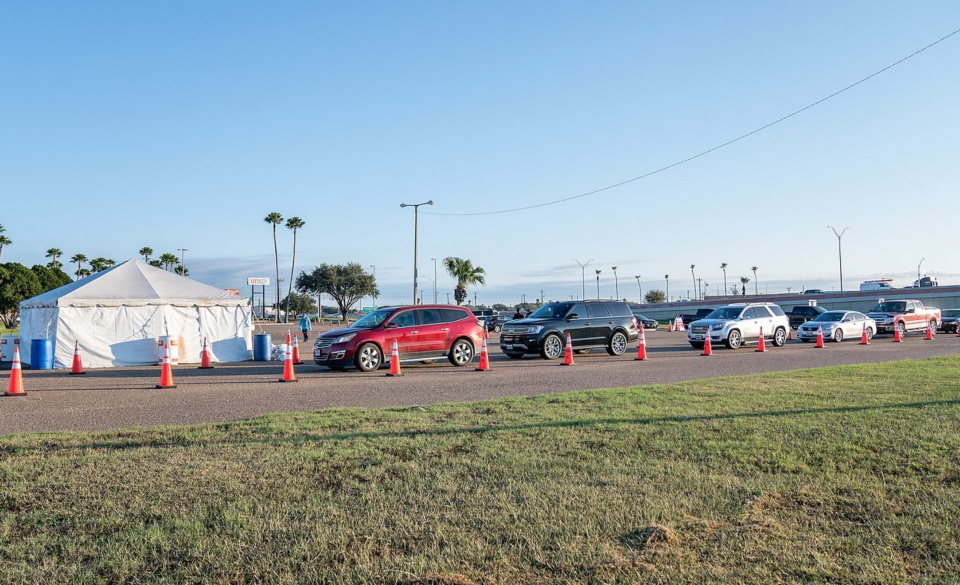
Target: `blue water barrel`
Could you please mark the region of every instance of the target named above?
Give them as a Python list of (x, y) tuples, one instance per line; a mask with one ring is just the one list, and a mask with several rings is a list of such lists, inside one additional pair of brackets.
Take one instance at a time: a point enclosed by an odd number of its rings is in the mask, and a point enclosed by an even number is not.
[(269, 334), (255, 334), (253, 337), (253, 357), (254, 361), (270, 361), (272, 354), (272, 336)]
[(31, 357), (30, 368), (36, 370), (48, 370), (53, 369), (54, 363), (54, 347), (53, 340), (49, 339), (33, 339), (31, 342)]

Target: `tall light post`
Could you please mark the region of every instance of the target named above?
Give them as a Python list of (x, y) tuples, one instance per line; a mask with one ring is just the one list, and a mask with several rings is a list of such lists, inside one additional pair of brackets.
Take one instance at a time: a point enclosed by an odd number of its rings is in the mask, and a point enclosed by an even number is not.
[(436, 305), (437, 303), (437, 258), (431, 258), (433, 261), (433, 304)]
[(665, 278), (666, 286), (666, 302), (669, 302), (669, 274), (667, 274), (663, 277)]
[(415, 218), (414, 241), (414, 261), (413, 284), (413, 304), (417, 305), (418, 283), (417, 252), (418, 234), (418, 207), (424, 205), (433, 205), (434, 201), (430, 200), (429, 201), (415, 204), (400, 203), (400, 208), (413, 207), (414, 209)]
[(597, 289), (597, 299), (600, 299), (600, 295), (599, 280), (601, 271), (600, 269), (596, 269), (596, 273)]
[(574, 261), (581, 267), (582, 273), (582, 294), (581, 299), (585, 301), (585, 268), (593, 259), (589, 260), (584, 263), (582, 263), (575, 259), (571, 259)]
[(843, 292), (842, 265), (842, 254), (841, 239), (844, 234), (849, 228), (849, 227), (844, 228), (839, 234), (836, 229), (831, 226), (827, 226), (832, 230), (836, 236), (838, 240), (839, 271), (840, 279), (840, 291)]
[(925, 258), (922, 258), (919, 264), (918, 263), (917, 276), (917, 286), (919, 287), (921, 283), (921, 266)]
[(643, 304), (642, 286), (640, 282), (641, 275), (636, 275), (635, 277), (637, 281), (638, 285), (639, 293), (639, 303)]
[(177, 249), (181, 252), (181, 274), (182, 276), (186, 276), (186, 270), (184, 258), (184, 252), (188, 251), (190, 250), (183, 248), (179, 248), (181, 249)]
[(615, 288), (616, 300), (620, 300), (618, 286), (617, 267), (613, 265), (612, 269), (615, 277)]

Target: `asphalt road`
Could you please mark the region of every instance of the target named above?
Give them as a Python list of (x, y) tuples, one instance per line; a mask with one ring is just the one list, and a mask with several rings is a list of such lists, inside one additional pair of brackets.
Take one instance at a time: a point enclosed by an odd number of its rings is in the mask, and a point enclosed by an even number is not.
[[(108, 430), (139, 426), (224, 422), (278, 412), (300, 412), (336, 407), (381, 407), (425, 405), (444, 402), (471, 401), (589, 389), (633, 386), (854, 363), (872, 363), (960, 354), (960, 336), (941, 334), (928, 341), (920, 334), (910, 333), (902, 343), (894, 343), (889, 336), (878, 337), (864, 347), (855, 340), (827, 344), (822, 350), (793, 339), (780, 349), (767, 344), (768, 352), (758, 353), (752, 345), (733, 350), (717, 347), (709, 358), (687, 345), (685, 333), (661, 331), (647, 333), (647, 361), (636, 361), (636, 344), (624, 356), (612, 357), (602, 351), (576, 356), (573, 367), (532, 357), (512, 361), (501, 354), (494, 333), (488, 342), (491, 370), (480, 372), (472, 366), (457, 368), (443, 361), (430, 365), (403, 365), (403, 377), (388, 377), (384, 373), (334, 372), (312, 365), (310, 345), (301, 344), (305, 364), (295, 367), (296, 383), (279, 383), (283, 373), (283, 362), (251, 362), (216, 364), (214, 369), (199, 370), (194, 364), (173, 367), (175, 388), (158, 390), (160, 367), (154, 366), (86, 370), (83, 376), (70, 375), (68, 370), (22, 371), (26, 396), (0, 396), (0, 435), (23, 432)], [(9, 375), (4, 371), (3, 390), (8, 387)]]

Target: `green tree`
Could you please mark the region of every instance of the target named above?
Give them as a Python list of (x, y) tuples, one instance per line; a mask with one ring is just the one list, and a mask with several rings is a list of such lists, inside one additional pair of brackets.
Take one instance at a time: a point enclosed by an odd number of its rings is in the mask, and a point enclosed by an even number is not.
[(72, 278), (59, 268), (52, 268), (48, 265), (38, 265), (31, 266), (31, 271), (36, 275), (41, 284), (42, 292), (52, 290), (73, 282)]
[(757, 266), (753, 266), (750, 270), (754, 273), (755, 291), (755, 295), (759, 294), (758, 293), (758, 288), (757, 272), (758, 268)]
[(150, 258), (154, 252), (152, 248), (148, 247), (144, 247), (139, 250), (139, 254), (144, 257), (144, 262), (150, 264)]
[[(79, 279), (84, 276), (83, 272), (83, 268), (82, 264), (89, 259), (82, 253), (74, 254), (71, 259), (71, 263), (77, 263), (77, 269), (74, 275)], [(89, 274), (89, 271), (86, 273)]]
[[(273, 239), (275, 253), (276, 297), (278, 303), (280, 299), (279, 259), (276, 232), (277, 226), (283, 221), (283, 217), (277, 212), (270, 212), (264, 219), (265, 222), (272, 225)], [(276, 322), (280, 322), (279, 309), (276, 312)]]
[(476, 284), (485, 285), (485, 270), (479, 266), (475, 267), (470, 260), (456, 257), (448, 257), (444, 259), (443, 263), (449, 275), (457, 280), (457, 284), (454, 291), (454, 295), (457, 305), (461, 305), (467, 298), (467, 286)]
[(158, 258), (166, 271), (172, 271), (172, 269), (175, 265), (179, 264), (179, 257), (172, 253), (163, 253)]
[(181, 276), (189, 276), (189, 270), (185, 268), (185, 267), (181, 265), (177, 265), (174, 269), (175, 273)]
[(43, 286), (34, 272), (19, 263), (5, 263), (0, 265), (0, 319), (6, 328), (13, 329), (16, 325), (20, 302), (43, 293)]
[[(0, 257), (2, 257), (2, 252), (3, 246), (12, 244), (12, 242), (8, 237), (4, 235), (0, 235)], [(2, 226), (0, 226), (0, 230), (3, 230)]]
[(666, 298), (664, 291), (657, 289), (653, 289), (647, 291), (644, 296), (645, 303), (660, 303), (665, 302)]
[(349, 263), (345, 265), (333, 265), (325, 263), (317, 267), (311, 273), (301, 272), (296, 281), (296, 287), (298, 291), (315, 295), (329, 294), (345, 316), (351, 309), (364, 295), (377, 296), (380, 292), (376, 285), (373, 275), (368, 273), (357, 263)]
[(291, 292), (284, 300), (284, 305), (288, 314), (298, 315), (301, 314), (311, 314), (315, 312), (317, 308), (317, 303), (315, 299), (309, 295), (295, 292)]
[(51, 248), (46, 252), (46, 257), (51, 258), (50, 262), (47, 265), (48, 267), (56, 269), (60, 269), (63, 265), (57, 259), (64, 254), (59, 248)]
[[(288, 291), (287, 300), (289, 301), (291, 297), (292, 289), (294, 285), (294, 269), (296, 257), (296, 251), (297, 231), (303, 227), (306, 223), (300, 218), (295, 216), (287, 219), (285, 227), (293, 231), (293, 251), (291, 264), (290, 279), (288, 283)], [(290, 306), (285, 304), (286, 310), (286, 314), (290, 315)], [(293, 311), (299, 313), (303, 311)]]
[(164, 265), (162, 261), (158, 259), (152, 259), (147, 262), (147, 264), (153, 267), (158, 268), (164, 268)]
[(740, 277), (740, 280), (742, 284), (742, 293), (745, 297), (746, 293), (745, 285), (751, 281), (748, 277)]
[(105, 270), (110, 267), (115, 265), (115, 260), (109, 259), (102, 257), (98, 257), (90, 260), (90, 265), (91, 271), (95, 273)]

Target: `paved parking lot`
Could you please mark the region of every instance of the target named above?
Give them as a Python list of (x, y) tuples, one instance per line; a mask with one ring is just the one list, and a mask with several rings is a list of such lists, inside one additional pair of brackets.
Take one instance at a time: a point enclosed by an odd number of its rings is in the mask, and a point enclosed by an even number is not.
[[(853, 363), (872, 363), (960, 354), (960, 337), (941, 334), (929, 342), (920, 334), (909, 334), (903, 343), (893, 343), (890, 336), (877, 337), (866, 347), (853, 340), (828, 344), (822, 349), (794, 340), (779, 349), (767, 343), (767, 353), (757, 353), (751, 345), (735, 350), (714, 348), (714, 355), (706, 358), (687, 344), (685, 333), (661, 331), (646, 334), (648, 361), (636, 361), (635, 343), (624, 356), (612, 357), (601, 351), (575, 357), (575, 366), (569, 367), (532, 357), (513, 361), (500, 354), (495, 333), (489, 340), (491, 370), (479, 373), (472, 367), (456, 368), (445, 362), (428, 365), (403, 365), (403, 377), (385, 377), (386, 370), (373, 373), (327, 371), (312, 364), (309, 344), (300, 346), (305, 364), (295, 368), (297, 383), (279, 383), (283, 370), (283, 362), (247, 362), (216, 365), (212, 370), (199, 370), (195, 364), (174, 366), (175, 389), (156, 390), (161, 368), (153, 366), (87, 370), (85, 376), (68, 375), (69, 370), (23, 371), (26, 396), (0, 397), (0, 434), (42, 431), (101, 430), (164, 424), (223, 422), (277, 412), (307, 411), (336, 407), (377, 407), (427, 405), (441, 402), (470, 401), (588, 389), (632, 386)], [(5, 370), (2, 383), (5, 391), (9, 377)]]

